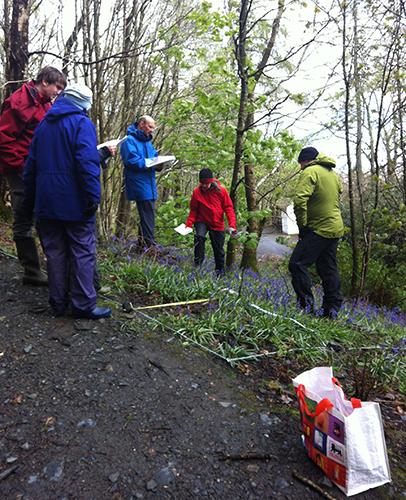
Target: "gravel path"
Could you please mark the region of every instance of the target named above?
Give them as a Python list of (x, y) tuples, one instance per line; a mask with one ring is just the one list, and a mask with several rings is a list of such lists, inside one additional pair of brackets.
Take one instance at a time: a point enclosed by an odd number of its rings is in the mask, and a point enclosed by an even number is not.
[[(294, 469), (313, 480), (337, 499), (343, 497), (307, 458), (300, 444), (298, 416), (291, 415), (296, 403), (268, 405), (266, 395), (257, 389), (252, 379), (199, 351), (182, 345), (179, 340), (157, 331), (135, 335), (124, 332), (118, 311), (112, 319), (95, 322), (52, 317), (47, 308), (47, 290), (21, 286), (16, 260), (0, 257), (0, 499), (32, 500), (178, 498), (260, 499), (277, 498), (321, 498), (318, 494), (291, 476)], [(388, 485), (357, 498), (398, 498), (399, 491)], [(269, 459), (224, 460), (224, 456), (250, 454), (267, 455)]]

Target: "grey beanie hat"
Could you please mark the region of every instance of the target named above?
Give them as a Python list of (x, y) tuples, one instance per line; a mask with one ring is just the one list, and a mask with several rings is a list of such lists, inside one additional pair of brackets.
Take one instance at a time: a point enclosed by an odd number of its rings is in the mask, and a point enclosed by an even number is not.
[(62, 95), (71, 102), (80, 108), (86, 111), (91, 108), (92, 102), (92, 90), (85, 85), (77, 83), (73, 83), (68, 85), (64, 91)]

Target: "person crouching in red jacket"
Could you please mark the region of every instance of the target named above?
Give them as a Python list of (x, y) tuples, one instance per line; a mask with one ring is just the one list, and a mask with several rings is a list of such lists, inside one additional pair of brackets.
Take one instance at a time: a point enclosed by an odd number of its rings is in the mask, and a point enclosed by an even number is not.
[(213, 175), (210, 169), (204, 168), (199, 173), (199, 186), (194, 189), (190, 203), (190, 212), (185, 225), (190, 228), (194, 227), (195, 232), (194, 259), (195, 266), (199, 266), (203, 263), (205, 256), (205, 244), (207, 231), (209, 235), (214, 254), (216, 275), (220, 275), (224, 274), (225, 255), (224, 250), (225, 235), (224, 216), (226, 213), (230, 234), (236, 233), (236, 217), (231, 199), (227, 191)]

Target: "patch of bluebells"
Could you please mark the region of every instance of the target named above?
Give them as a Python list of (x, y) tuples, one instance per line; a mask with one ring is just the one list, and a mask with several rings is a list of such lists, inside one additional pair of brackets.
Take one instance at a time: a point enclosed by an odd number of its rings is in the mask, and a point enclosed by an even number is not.
[(378, 322), (384, 326), (394, 326), (406, 327), (406, 316), (399, 308), (389, 309), (385, 307), (381, 308), (363, 299), (345, 301), (340, 312), (341, 317), (346, 317), (346, 322), (349, 324), (355, 324), (366, 321), (369, 325)]
[(217, 304), (213, 302), (209, 302), (207, 306), (207, 311), (210, 312), (214, 312), (216, 311), (218, 306), (217, 305)]
[[(236, 291), (240, 290), (242, 279), (243, 281), (242, 292), (244, 297), (256, 303), (261, 302), (265, 303), (267, 308), (281, 314), (286, 314), (296, 308), (296, 298), (294, 292), (287, 285), (285, 280), (268, 274), (263, 276), (251, 270), (245, 270), (244, 274), (236, 265), (227, 274), (218, 281), (218, 287), (223, 288), (230, 288)], [(385, 307), (381, 308), (362, 299), (356, 300), (346, 300), (343, 304), (338, 317), (349, 325), (365, 322), (372, 324), (378, 322), (384, 326), (406, 326), (406, 315), (398, 308), (389, 309)], [(192, 263), (193, 258), (190, 253), (190, 249), (180, 249), (176, 247), (161, 247), (163, 255), (159, 255), (155, 260), (159, 264), (170, 268), (180, 277), (187, 271), (186, 282), (191, 284), (197, 280), (209, 277), (214, 277), (214, 260), (207, 258), (199, 268), (193, 268), (192, 272), (188, 268)], [(112, 234), (108, 247), (113, 254), (124, 256), (129, 263), (132, 251), (137, 244), (136, 240), (125, 240)], [(317, 284), (314, 288), (315, 305), (322, 303), (323, 290), (321, 286)], [(322, 311), (319, 305), (316, 309), (316, 316), (322, 316)], [(184, 278), (178, 285), (185, 284)], [(144, 258), (142, 254), (136, 258)], [(147, 273), (148, 263), (145, 270)]]
[(380, 347), (384, 352), (386, 361), (392, 363), (403, 360), (405, 359), (406, 351), (406, 336), (405, 338), (400, 339), (397, 344), (393, 344), (391, 345), (386, 342), (382, 343)]

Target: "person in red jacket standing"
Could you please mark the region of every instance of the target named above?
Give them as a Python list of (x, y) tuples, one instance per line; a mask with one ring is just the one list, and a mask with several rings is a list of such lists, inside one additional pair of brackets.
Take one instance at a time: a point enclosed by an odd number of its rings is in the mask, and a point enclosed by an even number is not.
[(47, 285), (46, 276), (42, 273), (36, 244), (33, 234), (33, 213), (27, 211), (24, 205), (24, 186), (22, 178), (23, 168), (36, 127), (50, 108), (53, 101), (65, 87), (67, 82), (65, 75), (55, 68), (48, 66), (42, 69), (36, 79), (24, 84), (2, 103), (0, 118), (0, 172), (6, 179), (10, 189), (13, 214), (13, 236), (16, 246), (18, 258), (24, 269), (23, 283), (33, 285)]
[(190, 228), (194, 227), (195, 233), (194, 262), (197, 267), (203, 263), (205, 256), (205, 247), (206, 235), (208, 231), (213, 250), (215, 261), (215, 266), (216, 274), (220, 275), (224, 274), (225, 255), (224, 250), (225, 235), (224, 214), (226, 214), (229, 227), (229, 232), (232, 234), (236, 233), (236, 217), (231, 199), (227, 191), (213, 175), (210, 169), (204, 168), (199, 173), (199, 186), (194, 189), (190, 203), (190, 212), (185, 225)]

